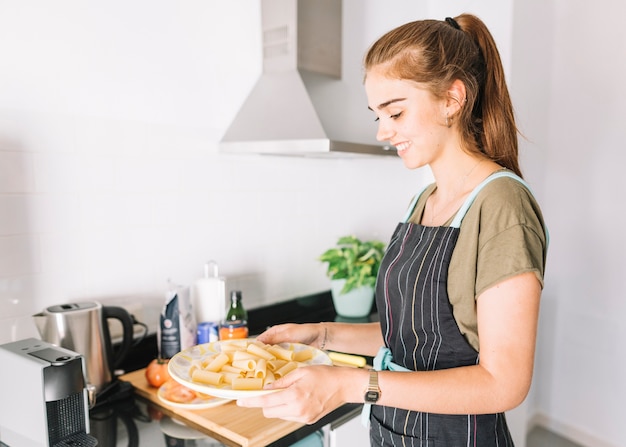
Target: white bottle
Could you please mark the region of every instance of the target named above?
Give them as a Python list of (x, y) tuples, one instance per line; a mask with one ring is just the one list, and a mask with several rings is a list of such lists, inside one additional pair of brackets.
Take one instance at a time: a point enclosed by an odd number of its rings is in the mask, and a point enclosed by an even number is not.
[(192, 287), (192, 299), (197, 323), (208, 322), (218, 323), (225, 317), (225, 279), (218, 276), (218, 267), (216, 261), (209, 261), (204, 266), (204, 277), (197, 280)]

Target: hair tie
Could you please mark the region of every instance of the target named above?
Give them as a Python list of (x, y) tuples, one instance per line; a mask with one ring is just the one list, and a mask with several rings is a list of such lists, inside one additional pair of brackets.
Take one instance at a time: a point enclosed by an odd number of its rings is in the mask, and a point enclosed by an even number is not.
[(459, 25), (456, 21), (456, 20), (450, 17), (446, 17), (445, 20), (448, 24), (449, 24), (454, 28), (458, 30), (460, 30), (461, 29)]

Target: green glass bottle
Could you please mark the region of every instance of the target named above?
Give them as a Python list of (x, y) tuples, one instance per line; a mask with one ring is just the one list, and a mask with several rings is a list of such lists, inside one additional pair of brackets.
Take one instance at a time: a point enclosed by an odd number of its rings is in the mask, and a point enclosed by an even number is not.
[(230, 307), (227, 313), (227, 315), (220, 328), (220, 340), (224, 340), (242, 338), (248, 338), (248, 328), (247, 324), (248, 316), (247, 312), (242, 303), (242, 292), (238, 290), (230, 291)]

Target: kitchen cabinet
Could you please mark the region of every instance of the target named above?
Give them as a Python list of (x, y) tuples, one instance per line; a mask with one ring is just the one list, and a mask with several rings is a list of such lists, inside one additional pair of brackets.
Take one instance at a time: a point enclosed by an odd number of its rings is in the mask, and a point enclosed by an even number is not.
[(328, 447), (335, 447), (364, 446), (369, 445), (369, 428), (363, 425), (361, 421), (361, 413), (362, 405), (341, 417), (329, 425)]

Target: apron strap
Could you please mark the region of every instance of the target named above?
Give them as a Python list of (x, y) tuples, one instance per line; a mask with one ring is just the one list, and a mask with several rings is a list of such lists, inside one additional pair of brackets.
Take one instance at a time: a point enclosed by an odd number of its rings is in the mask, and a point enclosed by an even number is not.
[[(452, 227), (459, 228), (462, 220), (478, 194), (487, 184), (496, 179), (502, 177), (510, 177), (520, 182), (532, 193), (532, 191), (527, 183), (520, 177), (514, 173), (507, 170), (508, 171), (499, 171), (492, 174), (484, 180), (472, 191), (456, 214), (450, 226)], [(429, 185), (425, 185), (413, 198), (408, 208), (402, 221), (400, 222), (404, 223), (408, 222), (414, 211), (414, 209), (420, 197)]]
[(518, 181), (528, 189), (533, 194), (529, 186), (524, 180), (514, 173), (509, 171), (499, 171), (492, 174), (475, 187), (456, 214), (450, 226), (452, 227), (459, 228), (465, 215), (480, 191), (489, 183), (497, 178), (506, 177), (512, 178)]

